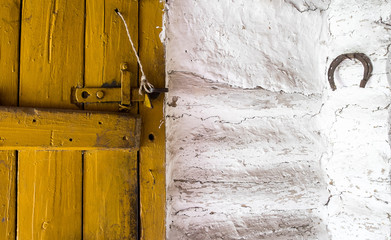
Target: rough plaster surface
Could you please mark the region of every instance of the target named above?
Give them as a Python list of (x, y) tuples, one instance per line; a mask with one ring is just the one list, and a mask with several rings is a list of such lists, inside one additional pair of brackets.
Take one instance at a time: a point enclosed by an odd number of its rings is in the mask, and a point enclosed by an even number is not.
[[(390, 109), (391, 56), (389, 49), (391, 42), (391, 4), (386, 1), (320, 0), (315, 1), (301, 0), (170, 0), (167, 4), (166, 33), (168, 85), (170, 89), (166, 105), (167, 149), (167, 239), (344, 239), (391, 239), (391, 171), (390, 164), (391, 154), (389, 141)], [(358, 88), (363, 69), (359, 62), (347, 60), (335, 72), (337, 91), (332, 92), (328, 84), (326, 74), (329, 63), (338, 55), (350, 52), (363, 52), (371, 58), (374, 66), (373, 75), (365, 89)]]

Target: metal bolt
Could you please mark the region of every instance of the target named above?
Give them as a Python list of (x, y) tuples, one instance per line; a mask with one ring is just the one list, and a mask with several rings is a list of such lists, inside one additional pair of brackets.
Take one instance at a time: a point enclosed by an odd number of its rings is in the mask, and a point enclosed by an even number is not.
[(102, 99), (104, 96), (104, 92), (102, 91), (98, 91), (97, 93), (96, 91), (96, 96), (98, 99)]

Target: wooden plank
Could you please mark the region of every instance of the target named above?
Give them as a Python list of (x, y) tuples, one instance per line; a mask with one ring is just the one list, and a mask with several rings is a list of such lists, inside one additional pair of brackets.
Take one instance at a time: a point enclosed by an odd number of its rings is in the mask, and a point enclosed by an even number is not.
[[(138, 0), (86, 0), (86, 12), (85, 67), (85, 87), (120, 86), (121, 82), (120, 75), (121, 63), (127, 63), (131, 78), (131, 86), (137, 86), (137, 77), (138, 71), (137, 62), (135, 57), (131, 50), (123, 23), (114, 10), (118, 7), (128, 24), (129, 30), (136, 47), (138, 44)], [(103, 110), (118, 111), (118, 104), (106, 103), (92, 104), (85, 105), (85, 109), (94, 110)], [(137, 113), (137, 106), (134, 107), (133, 113)]]
[(67, 151), (19, 151), (19, 157), (18, 190), (18, 234), (18, 239), (81, 239), (82, 209), (82, 161), (81, 152)]
[(79, 150), (102, 149), (137, 149), (139, 145), (139, 139), (141, 123), (140, 119), (127, 114), (120, 114), (78, 111), (74, 110), (69, 111), (65, 110), (51, 110), (28, 108), (18, 108), (0, 107), (0, 149), (16, 149)]
[[(10, 0), (2, 0), (0, 4), (0, 74), (0, 104), (3, 105), (13, 106), (17, 105), (18, 93), (19, 69), (19, 60), (20, 16), (20, 1)], [(0, 235), (0, 239), (15, 239), (16, 223), (15, 225), (16, 211), (16, 156), (15, 151), (0, 151)]]
[(16, 170), (15, 151), (0, 151), (0, 239), (15, 239), (15, 228), (16, 230), (15, 221), (15, 217), (16, 209), (15, 211), (16, 199), (15, 191), (16, 183)]
[[(160, 121), (164, 121), (163, 108), (164, 95), (153, 101), (154, 109), (148, 109), (140, 104), (140, 115), (143, 120), (140, 153), (140, 181), (141, 221), (141, 239), (147, 240), (152, 239), (156, 240), (165, 239), (165, 203), (166, 199), (165, 182), (165, 124)], [(149, 81), (156, 87), (165, 87), (165, 68), (164, 47), (160, 40), (159, 36), (161, 29), (163, 17), (164, 1), (154, 0), (140, 0), (140, 14), (139, 19), (140, 23), (139, 28), (140, 46), (139, 50), (142, 63), (144, 63), (144, 70)]]
[[(83, 87), (84, 59), (84, 30), (85, 2), (78, 0), (23, 0), (21, 39), (19, 105), (25, 107), (77, 108), (77, 106), (71, 103), (71, 88), (76, 86)], [(81, 214), (82, 173), (81, 151), (63, 152), (45, 152), (25, 151), (26, 158), (21, 157), (19, 162), (18, 203), (17, 234), (18, 239), (80, 239), (82, 231)], [(32, 165), (28, 158), (34, 158), (37, 165)], [(30, 172), (33, 168), (35, 172)]]
[(29, 107), (75, 108), (78, 108), (71, 101), (71, 88), (77, 86), (81, 87), (83, 85), (84, 41), (84, 2), (77, 0), (68, 1), (64, 0), (23, 0), (22, 23), (22, 27), (20, 63), (20, 89), (19, 94), (20, 98), (19, 102), (20, 106)]
[(19, 1), (11, 0), (2, 0), (0, 4), (0, 58), (0, 105), (17, 105), (18, 89), (19, 67), (19, 43), (20, 21), (20, 5)]
[[(83, 239), (137, 239), (137, 203), (138, 199), (137, 194), (137, 152), (97, 151), (84, 153), (84, 185), (83, 189), (84, 193), (83, 203), (84, 219)], [(112, 159), (114, 155), (117, 159)]]
[[(137, 157), (135, 152), (125, 154), (117, 151), (108, 152), (86, 152), (84, 180), (84, 239), (137, 239), (137, 210), (138, 206), (136, 198), (137, 188), (135, 170), (137, 163)], [(132, 54), (123, 24), (113, 9), (118, 8), (128, 23), (131, 36), (137, 45), (138, 11), (138, 0), (86, 0), (86, 16), (85, 87), (120, 86), (120, 69), (121, 63), (126, 62), (132, 78), (131, 86), (137, 86), (137, 66), (136, 59)], [(98, 104), (85, 104), (85, 109), (90, 110), (119, 111), (119, 104), (106, 103)], [(137, 114), (137, 103), (130, 108), (131, 113)]]

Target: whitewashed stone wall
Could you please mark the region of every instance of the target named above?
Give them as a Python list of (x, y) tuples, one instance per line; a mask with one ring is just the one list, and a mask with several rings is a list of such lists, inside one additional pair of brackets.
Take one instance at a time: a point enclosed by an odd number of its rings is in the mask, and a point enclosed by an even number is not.
[[(168, 0), (166, 17), (167, 77), (170, 90), (166, 103), (167, 153), (167, 239), (282, 239), (391, 239), (391, 154), (389, 140), (390, 110), (391, 56), (389, 47), (391, 43), (391, 4), (384, 0), (315, 0)], [(341, 53), (362, 52), (371, 57), (374, 67), (373, 75), (365, 89), (358, 88), (363, 69), (360, 63), (353, 61), (344, 61), (335, 73), (337, 90), (333, 92), (328, 85), (326, 73), (330, 62)]]

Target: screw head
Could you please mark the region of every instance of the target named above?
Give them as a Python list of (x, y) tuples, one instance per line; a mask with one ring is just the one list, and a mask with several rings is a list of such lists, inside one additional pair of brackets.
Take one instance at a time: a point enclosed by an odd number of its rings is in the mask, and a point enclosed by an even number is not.
[(129, 67), (127, 63), (125, 62), (121, 64), (121, 70), (128, 70)]
[(98, 91), (97, 93), (96, 91), (96, 96), (98, 99), (102, 99), (104, 96), (104, 92), (102, 91)]

